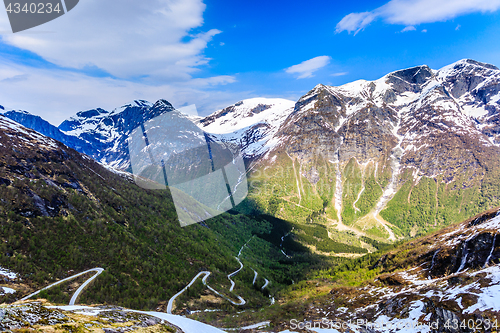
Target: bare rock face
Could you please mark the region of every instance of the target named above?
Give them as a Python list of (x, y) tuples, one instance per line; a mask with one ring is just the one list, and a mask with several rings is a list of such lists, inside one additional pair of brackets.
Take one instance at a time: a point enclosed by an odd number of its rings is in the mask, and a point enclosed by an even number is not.
[(432, 71), (429, 67), (424, 65), (402, 70), (397, 71), (389, 74), (386, 82), (392, 85), (395, 94), (399, 94), (404, 93), (410, 91), (416, 93), (420, 93), (423, 85), (427, 83), (429, 79), (430, 79), (434, 76)]
[[(493, 124), (500, 118), (497, 106), (483, 103), (493, 99), (493, 95), (499, 94), (500, 84), (490, 78), (500, 74), (500, 70), (493, 66), (466, 60), (453, 65), (453, 72), (446, 68), (436, 72), (425, 66), (420, 66), (391, 73), (376, 81), (358, 81), (339, 87), (317, 86), (297, 102), (294, 110), (280, 128), (276, 135), (281, 144), (279, 149), (307, 160), (314, 154), (321, 154), (330, 158), (338, 152), (340, 161), (346, 162), (354, 157), (361, 163), (383, 157), (387, 160), (399, 142), (403, 152), (401, 158), (405, 168), (415, 168), (425, 175), (430, 176), (447, 171), (449, 177), (453, 178), (453, 171), (465, 167), (478, 167), (477, 154), (490, 154), (498, 151), (497, 147), (492, 148), (489, 138), (499, 131)], [(464, 110), (465, 104), (455, 99), (465, 95), (475, 96), (475, 107), (482, 109), (484, 114), (490, 114), (488, 122), (491, 126), (478, 126), (485, 118), (469, 117)]]
[(345, 107), (344, 96), (335, 96), (326, 86), (318, 85), (315, 89), (300, 99), (296, 104), (294, 110), (288, 117), (276, 135), (280, 138), (280, 143), (285, 146), (287, 151), (304, 159), (310, 158), (314, 155), (322, 154), (326, 156), (333, 156), (335, 152), (341, 144), (341, 140), (336, 130), (340, 124), (340, 121), (345, 114)]
[[(49, 303), (37, 301), (35, 302), (16, 303), (9, 305), (3, 305), (0, 309), (0, 330), (5, 331), (53, 331), (62, 330), (71, 332), (89, 330), (110, 333), (139, 332), (170, 332), (183, 333), (182, 329), (166, 321), (152, 315), (134, 312), (124, 308), (108, 306), (84, 307), (74, 310), (63, 310), (56, 308), (52, 308)], [(82, 317), (81, 313), (88, 314)]]
[(384, 105), (380, 107), (373, 105), (369, 105), (365, 108), (355, 114), (343, 124), (339, 131), (340, 136), (343, 138), (339, 152), (340, 160), (346, 162), (354, 157), (361, 163), (371, 160), (377, 159), (381, 156), (389, 156), (392, 149), (397, 143), (393, 135), (389, 124), (393, 124), (397, 115), (394, 109)]
[(438, 75), (442, 81), (443, 85), (460, 106), (465, 114), (470, 115), (477, 124), (482, 133), (489, 137), (492, 142), (498, 145), (500, 142), (499, 138), (500, 126), (499, 120), (500, 106), (500, 101), (499, 97), (500, 89), (500, 70), (495, 66), (488, 64), (478, 62), (470, 59), (466, 59), (443, 68)]

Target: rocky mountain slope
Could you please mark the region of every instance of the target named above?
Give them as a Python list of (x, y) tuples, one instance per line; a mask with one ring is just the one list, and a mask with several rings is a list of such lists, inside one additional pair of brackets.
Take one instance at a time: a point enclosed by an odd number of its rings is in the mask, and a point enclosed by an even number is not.
[(358, 81), (337, 87), (319, 85), (298, 100), (293, 110), (270, 140), (275, 143), (252, 167), (251, 184), (258, 188), (252, 198), (270, 213), (285, 219), (306, 222), (316, 222), (327, 225), (331, 233), (355, 233), (386, 241), (421, 234), (441, 227), (457, 219), (464, 219), (500, 203), (500, 150), (497, 138), (498, 127), (496, 120), (500, 111), (500, 70), (494, 66), (470, 60), (463, 60), (437, 71), (424, 65), (391, 73), (375, 81)]

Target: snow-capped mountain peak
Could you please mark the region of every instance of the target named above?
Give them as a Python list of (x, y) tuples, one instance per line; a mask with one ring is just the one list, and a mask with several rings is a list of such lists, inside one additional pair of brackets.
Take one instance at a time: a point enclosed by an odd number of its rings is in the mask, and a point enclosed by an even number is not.
[(491, 74), (499, 70), (499, 68), (491, 64), (481, 62), (470, 59), (462, 59), (458, 61), (449, 65), (447, 65), (436, 71), (436, 73), (439, 78), (443, 78), (460, 75), (464, 72), (481, 71)]
[(240, 101), (230, 106), (215, 112), (211, 115), (205, 118), (201, 122), (203, 129), (211, 133), (224, 134), (233, 132), (256, 124), (260, 122), (273, 122), (284, 115), (288, 115), (290, 109), (294, 107), (295, 102), (289, 100), (277, 98), (253, 98)]
[(127, 168), (130, 164), (126, 139), (131, 132), (141, 124), (162, 114), (175, 109), (167, 100), (160, 100), (153, 104), (144, 100), (134, 100), (115, 109), (110, 112), (99, 108), (80, 112), (62, 123), (58, 128), (68, 135), (77, 137), (94, 147), (96, 151), (81, 151), (92, 156), (100, 162), (119, 168)]
[(293, 110), (295, 102), (289, 100), (277, 98), (254, 98), (243, 100), (221, 110), (217, 111), (211, 115), (199, 120), (199, 125), (202, 130), (212, 134), (215, 139), (225, 142), (230, 142), (238, 144), (242, 149), (244, 156), (248, 158), (254, 157), (265, 153), (268, 149), (269, 140), (273, 137), (283, 122)]
[(131, 102), (123, 105), (122, 107), (138, 106), (140, 107), (149, 106), (149, 107), (153, 105), (148, 101), (144, 100), (135, 100)]
[[(487, 119), (492, 116), (499, 113), (500, 109), (500, 69), (492, 65), (475, 61), (470, 59), (464, 59), (452, 64), (444, 67), (437, 71), (437, 75), (438, 79), (455, 99), (462, 109), (465, 114), (474, 118), (480, 123), (487, 127), (498, 126), (499, 122), (497, 118), (493, 119)], [(496, 135), (495, 140), (499, 141)]]
[(81, 111), (75, 115), (64, 121), (58, 126), (59, 129), (69, 135), (77, 136), (84, 132), (94, 130), (102, 119), (107, 116), (110, 112), (100, 108), (96, 108), (91, 110)]
[(135, 100), (133, 101), (125, 104), (111, 111), (110, 115), (116, 115), (121, 113), (129, 109), (134, 108), (150, 108), (154, 105), (153, 104), (147, 101), (143, 100)]

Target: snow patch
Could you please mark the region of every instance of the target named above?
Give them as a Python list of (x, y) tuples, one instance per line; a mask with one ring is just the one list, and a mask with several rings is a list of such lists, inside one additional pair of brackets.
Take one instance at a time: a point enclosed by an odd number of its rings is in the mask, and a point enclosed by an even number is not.
[(2, 291), (4, 292), (0, 291), (0, 296), (3, 295), (8, 294), (12, 294), (16, 293), (16, 290), (13, 289), (8, 287), (0, 287), (4, 290)]
[(19, 278), (19, 276), (17, 273), (13, 272), (10, 270), (3, 268), (0, 265), (0, 276), (2, 276), (10, 280), (15, 280)]

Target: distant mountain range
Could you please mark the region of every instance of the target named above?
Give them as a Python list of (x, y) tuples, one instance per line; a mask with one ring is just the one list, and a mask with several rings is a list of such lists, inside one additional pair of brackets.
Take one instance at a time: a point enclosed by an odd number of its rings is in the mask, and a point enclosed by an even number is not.
[(110, 112), (99, 108), (80, 112), (61, 123), (57, 128), (38, 116), (33, 115), (25, 111), (10, 111), (4, 112), (5, 116), (23, 125), (55, 139), (82, 153), (89, 155), (99, 162), (118, 168), (128, 168), (130, 164), (126, 142), (131, 131), (143, 123), (163, 113), (174, 109), (172, 105), (166, 101), (160, 100), (154, 104), (144, 101), (134, 101)]
[[(337, 232), (354, 232), (384, 240), (419, 234), (445, 225), (454, 219), (465, 219), (500, 202), (500, 70), (495, 66), (466, 59), (437, 70), (422, 66), (396, 71), (374, 81), (360, 80), (337, 87), (318, 85), (296, 102), (282, 99), (255, 98), (241, 101), (205, 117), (196, 118), (196, 124), (214, 139), (238, 144), (251, 169), (248, 175), (253, 184), (260, 184), (258, 194), (249, 197), (260, 209), (278, 217), (301, 222), (318, 222)], [(126, 140), (131, 131), (142, 123), (174, 108), (168, 101), (161, 100), (153, 104), (145, 101), (135, 101), (111, 111), (97, 109), (79, 112), (56, 128), (39, 117), (23, 111), (6, 111), (4, 115), (113, 167), (131, 170)], [(272, 177), (262, 178), (263, 170)]]
[[(137, 100), (110, 111), (99, 108), (80, 112), (64, 121), (57, 127), (49, 123), (41, 118), (26, 111), (5, 111), (3, 115), (25, 126), (57, 140), (80, 152), (88, 155), (101, 162), (118, 168), (127, 169), (130, 165), (127, 146), (125, 142), (132, 131), (143, 123), (175, 108), (166, 100), (160, 100), (153, 104), (143, 100)], [(252, 157), (267, 151), (264, 147), (269, 138), (273, 137), (280, 125), (292, 110), (295, 102), (283, 99), (254, 98), (237, 103), (206, 117), (191, 117), (204, 131), (214, 134), (214, 139), (237, 143), (242, 147), (246, 157)]]

